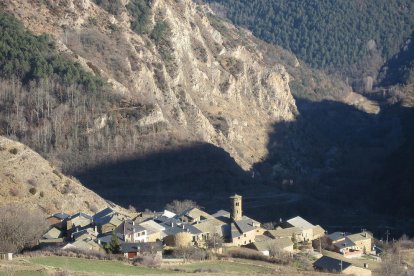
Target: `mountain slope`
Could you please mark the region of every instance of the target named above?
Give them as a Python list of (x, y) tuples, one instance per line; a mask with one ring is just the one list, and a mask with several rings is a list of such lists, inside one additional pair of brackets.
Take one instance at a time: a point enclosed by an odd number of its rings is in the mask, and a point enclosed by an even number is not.
[[(272, 122), (293, 120), (297, 111), (289, 86), (289, 75), (281, 64), (266, 64), (262, 53), (251, 35), (224, 22), (214, 25), (204, 9), (188, 0), (179, 2), (166, 0), (153, 1), (146, 11), (145, 33), (137, 28), (136, 10), (130, 6), (144, 1), (118, 1), (116, 12), (105, 6), (99, 6), (88, 0), (27, 2), (6, 0), (5, 5), (6, 10), (24, 23), (29, 29), (38, 34), (45, 32), (51, 34), (59, 51), (82, 65), (84, 69), (108, 81), (114, 90), (123, 100), (111, 101), (104, 107), (90, 102), (87, 107), (93, 110), (93, 114), (82, 114), (81, 118), (89, 118), (80, 125), (67, 110), (74, 110), (67, 102), (54, 104), (51, 108), (69, 119), (67, 124), (53, 124), (49, 129), (43, 121), (31, 122), (30, 127), (36, 125), (45, 129), (46, 137), (43, 141), (52, 141), (55, 133), (61, 133), (58, 150), (49, 143), (43, 143), (31, 135), (36, 129), (28, 133), (17, 126), (8, 127), (7, 135), (13, 135), (51, 158), (77, 160), (65, 166), (73, 170), (109, 158), (122, 158), (126, 155), (153, 151), (199, 141), (211, 143), (225, 149), (243, 168), (247, 169), (266, 154), (266, 134)], [(84, 101), (81, 96), (74, 95), (80, 101)], [(21, 105), (28, 106), (28, 102), (22, 101)], [(81, 136), (81, 143), (75, 140)], [(110, 14), (104, 8), (116, 14)], [(21, 119), (27, 122), (27, 117)]]
[(47, 214), (51, 214), (57, 212), (64, 212), (73, 213), (81, 211), (88, 213), (93, 213), (100, 209), (105, 208), (108, 204), (106, 201), (90, 190), (82, 186), (76, 179), (68, 177), (62, 174), (47, 161), (34, 151), (22, 144), (5, 138), (0, 136), (0, 204), (11, 204), (24, 205), (30, 208), (39, 208)]

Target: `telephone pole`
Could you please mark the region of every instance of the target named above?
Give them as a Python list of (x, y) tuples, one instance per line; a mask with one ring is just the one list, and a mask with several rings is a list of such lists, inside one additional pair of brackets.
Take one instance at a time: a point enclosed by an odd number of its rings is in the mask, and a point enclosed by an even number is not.
[(387, 229), (386, 234), (386, 243), (388, 246), (390, 232), (389, 229)]

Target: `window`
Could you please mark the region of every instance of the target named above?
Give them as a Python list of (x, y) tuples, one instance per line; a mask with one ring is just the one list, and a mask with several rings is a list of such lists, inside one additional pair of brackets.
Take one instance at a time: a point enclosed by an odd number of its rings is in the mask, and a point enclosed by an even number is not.
[(244, 237), (246, 237), (246, 234), (244, 234)]

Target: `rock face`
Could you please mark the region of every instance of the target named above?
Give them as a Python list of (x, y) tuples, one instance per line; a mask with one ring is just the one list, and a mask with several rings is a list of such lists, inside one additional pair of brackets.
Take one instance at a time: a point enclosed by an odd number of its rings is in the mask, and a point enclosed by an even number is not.
[[(130, 101), (150, 103), (155, 108), (146, 117), (139, 119), (138, 126), (156, 130), (153, 135), (170, 135), (187, 142), (200, 141), (214, 144), (225, 149), (244, 169), (248, 169), (267, 154), (267, 135), (272, 124), (276, 122), (293, 120), (297, 111), (289, 86), (289, 75), (281, 64), (266, 64), (262, 53), (249, 33), (215, 17), (206, 6), (197, 5), (190, 0), (152, 0), (149, 23), (150, 30), (160, 22), (165, 22), (170, 30), (158, 42), (151, 33), (137, 34), (130, 28), (134, 19), (126, 7), (129, 1), (116, 1), (120, 6), (118, 14), (113, 15), (89, 0), (43, 1), (41, 5), (35, 1), (15, 0), (5, 0), (7, 10), (19, 19), (31, 30), (36, 33), (50, 33), (56, 41), (60, 51), (68, 53), (88, 70), (105, 78), (112, 84), (114, 90)], [(95, 130), (103, 129), (108, 119), (106, 114), (102, 114), (95, 120)], [(160, 127), (164, 132), (160, 134)]]

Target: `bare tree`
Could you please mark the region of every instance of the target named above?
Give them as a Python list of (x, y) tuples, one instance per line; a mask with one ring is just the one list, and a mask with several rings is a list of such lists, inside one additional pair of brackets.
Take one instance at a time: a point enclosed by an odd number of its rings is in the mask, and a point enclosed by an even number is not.
[(218, 248), (222, 247), (222, 245), (224, 242), (223, 237), (221, 236), (217, 233), (213, 233), (213, 234), (208, 236), (206, 239), (206, 246), (208, 249), (212, 249), (215, 250)]
[(166, 210), (179, 214), (183, 212), (188, 209), (193, 208), (201, 208), (197, 203), (191, 200), (185, 200), (181, 201), (177, 200), (175, 200), (170, 203), (168, 203), (165, 207)]
[(382, 260), (381, 265), (378, 271), (377, 275), (384, 276), (396, 276), (403, 275), (404, 271), (404, 270), (401, 259), (400, 245), (397, 241), (392, 247), (390, 247), (382, 257)]
[(26, 208), (20, 205), (7, 205), (0, 207), (0, 251), (11, 252), (19, 252), (26, 248), (29, 248), (36, 245), (41, 237), (48, 229), (48, 225), (45, 217), (40, 210), (34, 210)]

